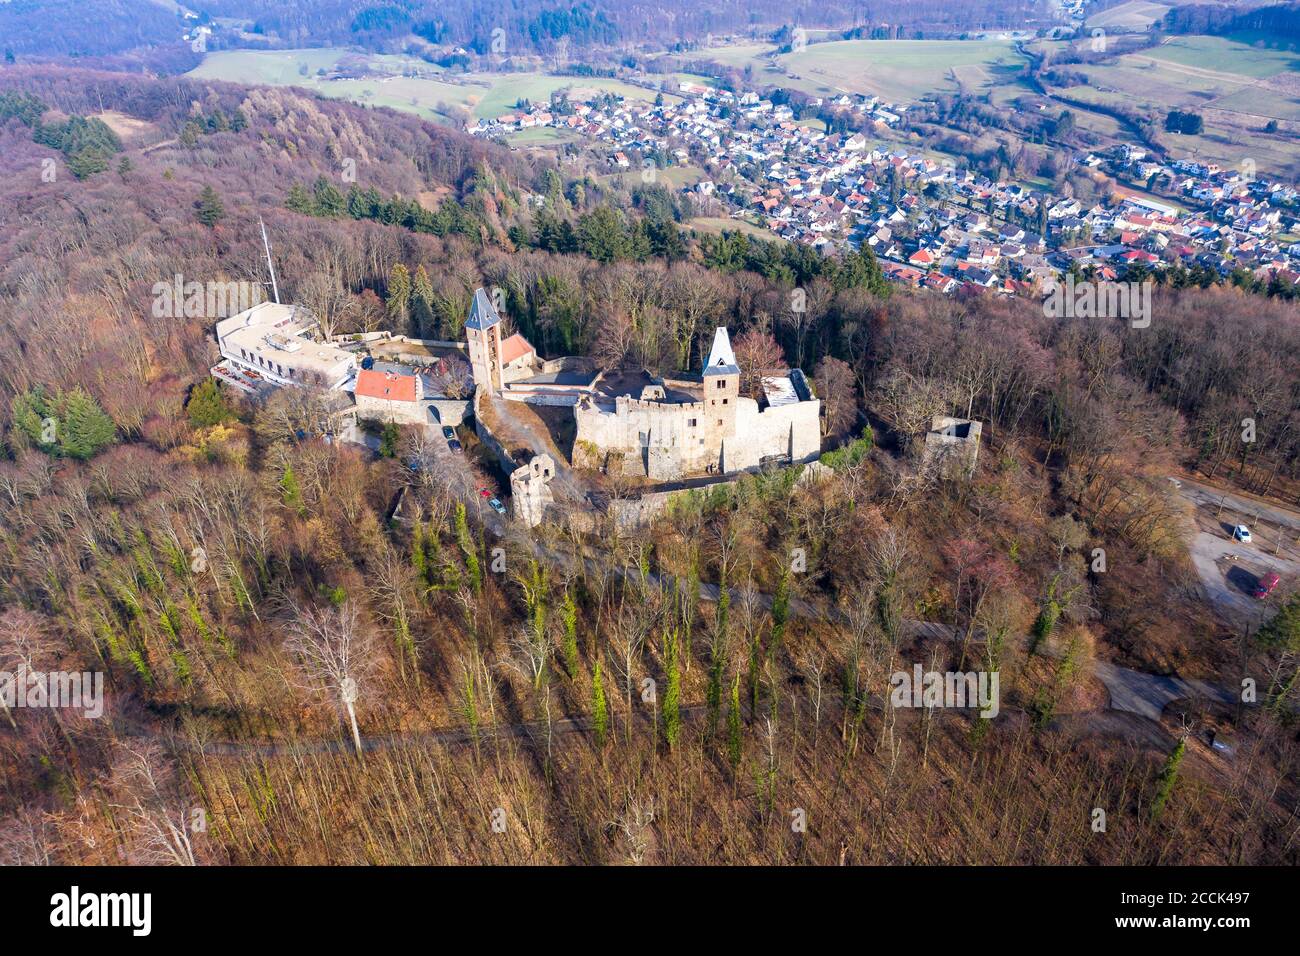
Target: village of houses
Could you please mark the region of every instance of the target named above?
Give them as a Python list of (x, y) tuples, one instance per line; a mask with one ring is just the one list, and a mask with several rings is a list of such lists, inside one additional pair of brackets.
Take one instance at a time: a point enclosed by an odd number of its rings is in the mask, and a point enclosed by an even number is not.
[[(777, 237), (828, 252), (870, 246), (891, 281), (946, 293), (979, 288), (1009, 295), (1035, 295), (1074, 267), (1103, 280), (1120, 279), (1136, 263), (1151, 271), (1178, 263), (1227, 277), (1237, 268), (1293, 287), (1300, 279), (1300, 243), (1277, 238), (1297, 231), (1300, 197), (1295, 187), (1257, 178), (1248, 162), (1239, 171), (1188, 160), (1155, 162), (1144, 148), (1122, 143), (1107, 151), (1073, 157), (1074, 162), (1131, 183), (1161, 182), (1185, 209), (1143, 193), (1118, 188), (1119, 203), (1084, 206), (1077, 199), (1053, 195), (875, 144), (862, 132), (830, 134), (796, 121), (790, 106), (683, 81), (674, 97), (658, 97), (655, 103), (602, 94), (591, 103), (536, 104), (470, 127), (472, 134), (496, 138), (522, 129), (549, 127), (578, 133), (607, 152), (613, 170), (653, 169), (652, 156), (667, 156), (678, 165), (700, 164), (708, 177), (682, 190), (721, 201), (730, 217), (761, 223)], [(877, 129), (897, 127), (908, 108), (846, 93), (825, 105), (850, 111)]]

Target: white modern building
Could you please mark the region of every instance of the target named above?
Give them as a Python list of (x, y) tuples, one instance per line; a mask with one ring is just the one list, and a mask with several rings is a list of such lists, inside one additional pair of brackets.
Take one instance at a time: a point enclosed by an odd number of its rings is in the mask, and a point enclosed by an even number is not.
[(216, 332), (222, 361), (211, 369), (213, 376), (246, 392), (256, 392), (267, 386), (299, 385), (317, 383), (324, 387), (350, 391), (357, 372), (356, 355), (332, 344), (316, 340), (317, 322), (310, 312), (296, 305), (264, 302), (217, 323)]

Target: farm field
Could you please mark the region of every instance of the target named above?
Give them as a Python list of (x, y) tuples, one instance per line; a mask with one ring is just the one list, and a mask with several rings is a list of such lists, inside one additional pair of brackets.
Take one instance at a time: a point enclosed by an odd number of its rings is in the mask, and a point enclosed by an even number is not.
[(711, 47), (700, 51), (700, 56), (725, 65), (740, 67), (757, 64), (761, 61), (765, 54), (771, 53), (775, 48), (769, 43)]
[[(1161, 133), (1161, 137), (1175, 152), (1235, 167), (1249, 157), (1261, 172), (1270, 172), (1293, 178), (1300, 169), (1300, 152), (1295, 144), (1300, 127), (1300, 53), (1293, 49), (1263, 46), (1258, 38), (1189, 36), (1172, 38), (1155, 49), (1124, 55), (1113, 61), (1078, 68), (1089, 76), (1090, 85), (1070, 87), (1062, 93), (1080, 101), (1146, 111), (1162, 128), (1164, 115), (1173, 108), (1201, 113), (1206, 128), (1199, 137)], [(1262, 128), (1272, 119), (1281, 124), (1277, 133), (1265, 133)], [(1089, 128), (1096, 115), (1087, 116)]]
[(973, 92), (984, 90), (1018, 72), (1023, 61), (1008, 40), (843, 40), (809, 44), (805, 49), (772, 56), (775, 47), (766, 44), (720, 47), (707, 50), (708, 58), (727, 66), (751, 70), (756, 82), (768, 82), (813, 95), (829, 95), (846, 91), (875, 95), (889, 102), (912, 103), (934, 92), (958, 92), (959, 86)]
[(967, 41), (953, 40), (852, 40), (816, 44), (777, 58), (786, 69), (802, 78), (821, 84), (826, 93), (841, 90), (877, 95), (890, 102), (912, 103), (933, 92), (958, 92), (959, 85), (969, 91), (981, 91), (1016, 74), (1024, 62), (1009, 42), (992, 40)]
[[(574, 99), (586, 99), (600, 92), (614, 92), (630, 99), (652, 99), (654, 92), (613, 79), (561, 76), (539, 73), (446, 74), (426, 62), (398, 56), (366, 56), (365, 63), (376, 75), (354, 78), (328, 79), (317, 71), (331, 72), (345, 57), (355, 56), (343, 49), (282, 51), (225, 51), (209, 54), (189, 76), (255, 84), (298, 86), (325, 96), (396, 109), (434, 120), (447, 120), (458, 110), (468, 111), (473, 117), (491, 117), (509, 111), (519, 99), (548, 100), (553, 91), (569, 88)], [(425, 75), (402, 75), (416, 70)]]
[(1226, 108), (1222, 102), (1238, 96), (1254, 115), (1265, 118), (1300, 119), (1300, 88), (1295, 82), (1300, 55), (1293, 51), (1252, 47), (1244, 43), (1216, 37), (1175, 37), (1154, 50), (1124, 55), (1114, 61), (1079, 68), (1090, 77), (1090, 86), (1071, 88), (1071, 95), (1081, 99), (1098, 96), (1097, 102), (1137, 102), (1165, 108)]
[(349, 53), (341, 47), (276, 51), (252, 51), (240, 50), (209, 53), (189, 75), (193, 77), (255, 84), (278, 85), (311, 85), (317, 70), (331, 70)]
[(505, 139), (511, 146), (549, 146), (581, 139), (580, 135), (569, 130), (559, 129), (551, 127), (533, 127), (535, 128), (521, 130), (506, 135)]
[[(1280, 73), (1300, 71), (1300, 51), (1268, 45), (1266, 39), (1257, 35), (1239, 34), (1234, 37), (1202, 36), (1174, 36), (1145, 56), (1155, 59), (1200, 70), (1235, 74), (1245, 77), (1262, 78)], [(1132, 54), (1137, 59), (1145, 54)]]
[(1133, 0), (1100, 12), (1088, 18), (1085, 24), (1088, 30), (1099, 28), (1123, 31), (1145, 31), (1154, 23), (1164, 17), (1171, 7), (1167, 4), (1152, 2), (1145, 0)]

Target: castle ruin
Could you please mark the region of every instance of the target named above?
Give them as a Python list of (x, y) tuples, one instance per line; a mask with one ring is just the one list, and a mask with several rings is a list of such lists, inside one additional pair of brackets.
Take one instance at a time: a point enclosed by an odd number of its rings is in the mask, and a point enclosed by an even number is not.
[(724, 475), (753, 471), (770, 464), (780, 465), (815, 460), (820, 454), (820, 405), (801, 369), (761, 377), (762, 394), (759, 400), (740, 394), (741, 373), (725, 327), (717, 327), (709, 354), (699, 375), (657, 377), (644, 370), (619, 369), (596, 371), (584, 360), (573, 357), (545, 362), (535, 358), (524, 367), (509, 368), (501, 336), (501, 319), (489, 296), (481, 289), (477, 291), (466, 327), (469, 355), (476, 384), (502, 399), (538, 404), (573, 406), (576, 423), (572, 464), (665, 482), (699, 475)]

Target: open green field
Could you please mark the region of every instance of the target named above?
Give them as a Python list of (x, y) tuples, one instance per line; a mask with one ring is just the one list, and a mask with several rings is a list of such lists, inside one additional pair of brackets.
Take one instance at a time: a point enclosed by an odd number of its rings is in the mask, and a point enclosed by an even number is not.
[(714, 87), (718, 84), (715, 78), (699, 74), (679, 71), (660, 75), (657, 78), (662, 80), (665, 90), (674, 91), (678, 88), (680, 83), (686, 82), (708, 87)]
[[(674, 190), (692, 186), (706, 178), (704, 169), (695, 165), (669, 166), (661, 169), (657, 168), (653, 170), (653, 178), (649, 182), (656, 182)], [(618, 182), (630, 189), (647, 184), (641, 169), (631, 169), (624, 171), (610, 173), (600, 178), (606, 182)]]
[(961, 86), (973, 92), (984, 90), (1017, 74), (1024, 62), (1008, 40), (845, 40), (810, 44), (801, 50), (774, 56), (772, 45), (744, 45), (708, 49), (707, 56), (716, 62), (741, 69), (749, 67), (756, 82), (769, 82), (817, 96), (848, 92), (876, 95), (889, 102), (912, 103), (932, 92), (957, 92)]
[(1170, 8), (1169, 4), (1153, 2), (1146, 0), (1131, 0), (1095, 14), (1087, 19), (1086, 28), (1090, 31), (1097, 28), (1110, 30), (1139, 32), (1147, 30), (1152, 24), (1163, 18)]
[(319, 69), (330, 70), (349, 52), (338, 48), (273, 51), (226, 51), (210, 53), (189, 75), (193, 77), (245, 83), (271, 85), (306, 84)]
[[(1260, 172), (1292, 178), (1300, 171), (1300, 147), (1296, 146), (1300, 125), (1300, 53), (1257, 36), (1239, 35), (1232, 37), (1188, 36), (1171, 37), (1154, 49), (1124, 55), (1106, 62), (1076, 68), (1089, 76), (1090, 84), (1061, 91), (1071, 98), (1108, 107), (1135, 108), (1152, 116), (1161, 128), (1166, 112), (1176, 109), (1197, 112), (1204, 118), (1205, 132), (1193, 137), (1162, 133), (1161, 138), (1179, 155), (1187, 155), (1234, 168), (1249, 158)], [(1277, 133), (1265, 133), (1262, 128), (1272, 119), (1282, 124)], [(1090, 129), (1097, 114), (1088, 115)]]
[(1124, 55), (1113, 61), (1079, 68), (1091, 78), (1089, 87), (1073, 87), (1070, 94), (1100, 102), (1123, 102), (1149, 105), (1154, 108), (1237, 109), (1262, 118), (1300, 119), (1300, 54), (1290, 50), (1256, 47), (1224, 37), (1175, 37), (1151, 51)]
[(774, 232), (746, 220), (728, 218), (708, 217), (698, 217), (690, 220), (686, 225), (690, 228), (709, 233), (720, 234), (724, 232), (739, 232), (754, 238), (771, 242), (779, 242), (783, 243), (787, 241)]
[[(1267, 45), (1266, 39), (1258, 35), (1239, 34), (1231, 38), (1215, 36), (1180, 36), (1171, 38), (1149, 53), (1150, 57), (1168, 63), (1194, 68), (1198, 71), (1211, 71), (1238, 75), (1243, 77), (1262, 78), (1300, 70), (1300, 52), (1294, 49)], [(1133, 54), (1134, 58), (1141, 58), (1143, 54)]]
[(770, 44), (754, 44), (712, 47), (700, 51), (700, 56), (709, 60), (731, 66), (742, 67), (756, 63), (766, 54), (772, 52), (775, 48)]
[(546, 146), (575, 141), (581, 138), (581, 135), (570, 130), (551, 127), (533, 127), (508, 134), (505, 138), (508, 143), (513, 146)]
[(777, 58), (789, 72), (825, 85), (828, 91), (844, 90), (877, 95), (890, 102), (905, 103), (915, 102), (928, 93), (957, 91), (960, 85), (971, 91), (982, 90), (1018, 72), (1024, 61), (1007, 41), (913, 40), (852, 40), (812, 44), (801, 50)]
[(555, 90), (568, 89), (572, 99), (583, 100), (603, 92), (614, 92), (630, 99), (651, 100), (655, 94), (649, 90), (608, 78), (579, 78), (538, 73), (501, 73), (451, 74), (413, 58), (397, 56), (364, 56), (365, 65), (375, 74), (361, 78), (328, 79), (317, 71), (329, 72), (346, 58), (356, 56), (343, 49), (281, 51), (224, 51), (211, 53), (189, 76), (254, 84), (298, 86), (325, 96), (397, 109), (437, 121), (462, 108), (480, 119), (509, 112), (520, 99), (545, 102)]

